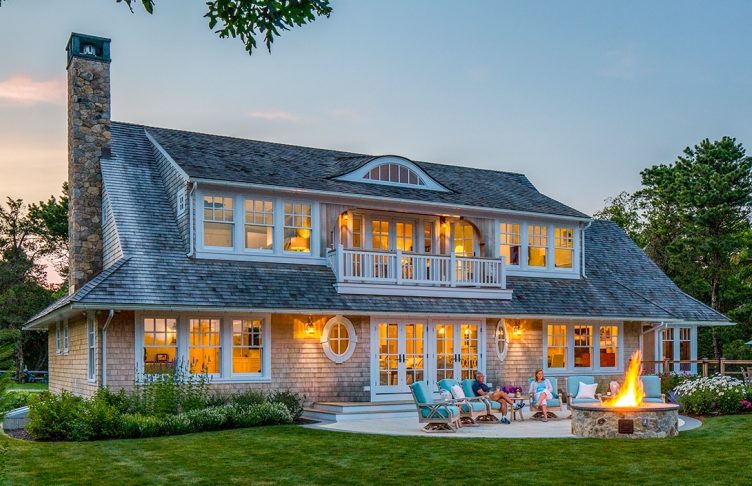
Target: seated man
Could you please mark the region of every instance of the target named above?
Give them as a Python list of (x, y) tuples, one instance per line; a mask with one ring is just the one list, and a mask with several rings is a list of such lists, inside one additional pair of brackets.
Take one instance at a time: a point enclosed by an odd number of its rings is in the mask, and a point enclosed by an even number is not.
[(515, 404), (506, 393), (500, 390), (491, 392), (490, 387), (484, 383), (484, 374), (481, 372), (476, 372), (476, 379), (472, 386), (472, 389), (476, 396), (487, 396), (492, 400), (500, 403), (502, 416), (501, 422), (507, 424), (511, 423), (506, 416), (507, 412), (507, 404), (512, 405), (517, 410), (521, 409), (524, 405), (521, 401)]

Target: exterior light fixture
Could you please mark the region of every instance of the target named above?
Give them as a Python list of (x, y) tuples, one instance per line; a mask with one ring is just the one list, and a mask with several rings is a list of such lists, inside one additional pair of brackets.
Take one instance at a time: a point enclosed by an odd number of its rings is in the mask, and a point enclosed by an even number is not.
[(92, 44), (84, 44), (82, 47), (82, 53), (86, 55), (95, 56), (96, 54), (96, 50), (94, 45)]
[(315, 327), (313, 323), (312, 317), (309, 315), (307, 321), (305, 325), (305, 333), (308, 335), (313, 335), (315, 332)]
[(521, 326), (519, 322), (515, 322), (513, 325), (512, 334), (516, 337), (520, 337), (522, 334), (522, 330)]

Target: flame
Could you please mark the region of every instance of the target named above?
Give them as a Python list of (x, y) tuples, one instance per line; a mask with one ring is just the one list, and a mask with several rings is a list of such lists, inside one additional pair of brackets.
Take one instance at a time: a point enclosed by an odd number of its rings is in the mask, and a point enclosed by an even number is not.
[(609, 400), (604, 400), (603, 405), (607, 407), (636, 407), (640, 405), (644, 396), (642, 381), (640, 380), (641, 368), (641, 354), (639, 350), (634, 352), (631, 358), (624, 382), (616, 396)]

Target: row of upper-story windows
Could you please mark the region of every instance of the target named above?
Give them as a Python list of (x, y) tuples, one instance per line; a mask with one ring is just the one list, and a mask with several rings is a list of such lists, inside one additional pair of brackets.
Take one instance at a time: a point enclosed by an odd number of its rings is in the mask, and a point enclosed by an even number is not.
[[(256, 197), (237, 197), (216, 195), (204, 195), (203, 200), (203, 246), (207, 248), (232, 249), (236, 246), (236, 231), (242, 231), (243, 246), (245, 250), (268, 252), (278, 249), (284, 252), (310, 254), (312, 250), (313, 217), (311, 203)], [(274, 234), (276, 226), (282, 229), (278, 237)], [(243, 205), (239, 208), (234, 207), (238, 203)]]
[(518, 266), (524, 265), (530, 268), (574, 269), (575, 260), (575, 228), (566, 226), (525, 223), (501, 223), (499, 234), (499, 250), (500, 256), (504, 256), (509, 265)]

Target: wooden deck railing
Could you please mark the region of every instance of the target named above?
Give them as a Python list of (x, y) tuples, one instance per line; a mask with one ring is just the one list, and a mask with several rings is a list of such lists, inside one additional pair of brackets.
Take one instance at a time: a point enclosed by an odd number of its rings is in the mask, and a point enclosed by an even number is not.
[[(661, 360), (642, 360), (644, 370), (651, 370), (659, 366), (661, 372), (667, 373), (675, 370), (675, 364), (679, 364), (680, 371), (690, 371), (693, 364), (697, 366), (697, 372), (705, 377), (711, 376), (717, 374), (724, 376), (728, 375), (738, 377), (742, 377), (742, 369), (747, 368), (752, 368), (752, 360), (732, 360), (722, 358), (718, 359), (680, 360), (671, 360), (667, 359)], [(682, 370), (682, 365), (688, 365), (686, 370)]]

